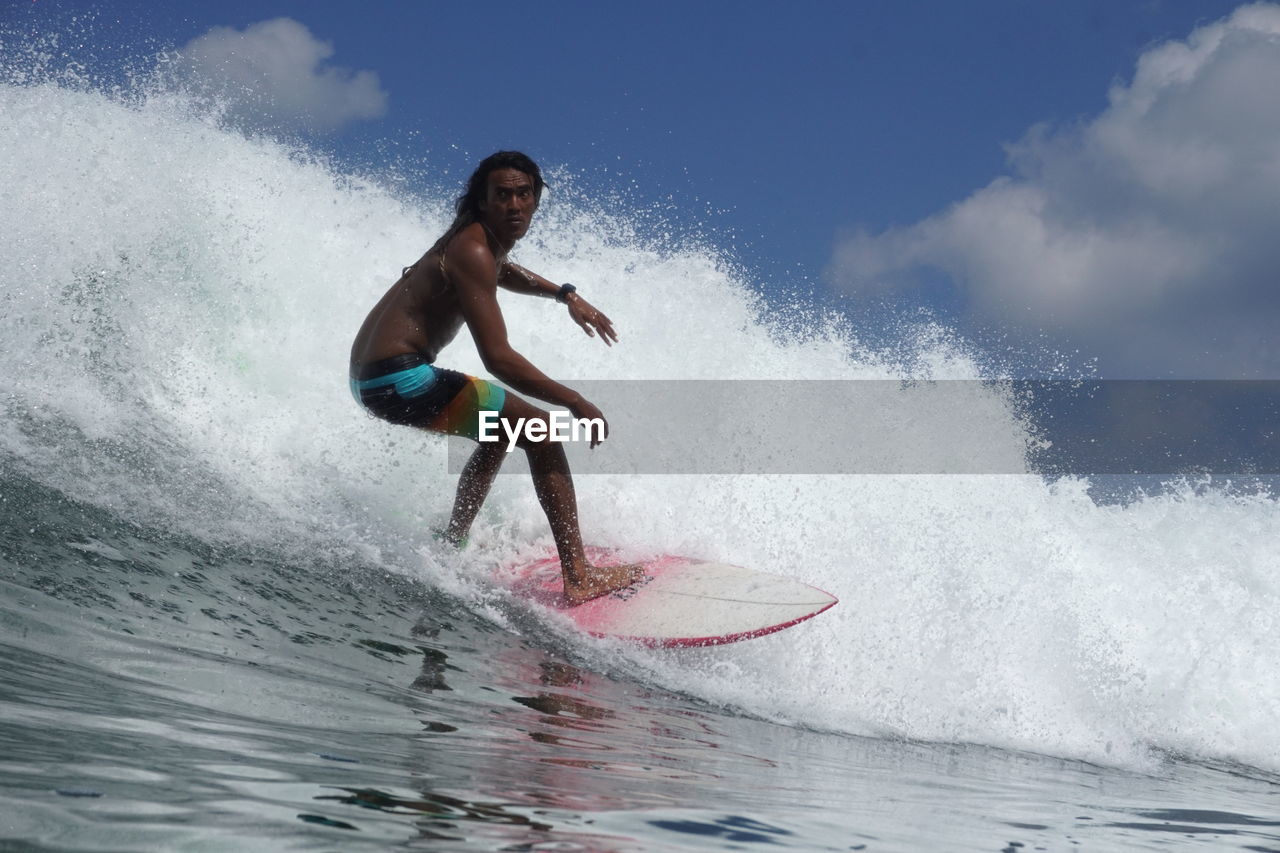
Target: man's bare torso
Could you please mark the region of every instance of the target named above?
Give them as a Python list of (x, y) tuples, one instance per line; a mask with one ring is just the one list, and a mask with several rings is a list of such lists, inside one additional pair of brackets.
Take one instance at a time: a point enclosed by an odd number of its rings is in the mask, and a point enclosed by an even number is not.
[[(357, 366), (404, 354), (417, 353), (429, 362), (434, 363), (440, 351), (455, 338), (464, 321), (458, 302), (458, 294), (444, 274), (442, 260), (448, 246), (432, 249), (415, 264), (387, 291), (369, 314), (356, 337), (351, 350), (351, 365)], [(450, 246), (464, 237), (465, 229), (450, 241)]]

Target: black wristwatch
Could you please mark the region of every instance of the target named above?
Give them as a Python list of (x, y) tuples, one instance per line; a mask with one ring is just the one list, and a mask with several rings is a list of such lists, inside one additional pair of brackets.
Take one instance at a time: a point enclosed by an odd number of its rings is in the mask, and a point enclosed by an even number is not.
[(555, 297), (556, 301), (565, 303), (569, 294), (576, 292), (577, 288), (573, 284), (565, 283), (560, 285), (559, 290)]

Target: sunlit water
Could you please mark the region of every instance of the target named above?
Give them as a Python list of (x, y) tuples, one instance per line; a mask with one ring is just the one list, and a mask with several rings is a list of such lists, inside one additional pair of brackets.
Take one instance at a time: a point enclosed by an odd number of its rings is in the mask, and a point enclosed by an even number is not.
[[(1280, 851), (1279, 513), (1273, 499), (1186, 490), (1122, 505), (1097, 506), (1081, 481), (1047, 484), (1035, 476), (589, 476), (578, 483), (590, 541), (725, 560), (802, 578), (837, 594), (842, 605), (811, 622), (763, 640), (691, 653), (643, 651), (580, 638), (492, 585), (493, 567), (549, 540), (527, 477), (501, 477), (467, 553), (441, 553), (428, 534), (446, 515), (453, 486), (443, 443), (363, 417), (345, 391), (346, 348), (366, 309), (443, 227), (448, 198), (409, 197), (389, 177), (349, 175), (300, 149), (236, 133), (163, 86), (109, 96), (81, 79), (51, 79), (23, 49), (6, 43), (0, 121), (0, 411), (0, 704), (0, 840), (19, 849), (731, 849), (1135, 849), (1198, 845)], [(595, 210), (562, 174), (516, 260), (586, 288), (617, 322), (624, 341), (606, 351), (545, 300), (504, 300), (512, 341), (551, 374), (572, 379), (980, 378), (984, 371), (961, 343), (934, 329), (915, 330), (890, 359), (867, 350), (841, 319), (793, 310), (787, 322), (711, 249), (664, 244), (621, 214)], [(1030, 436), (1008, 401), (974, 383), (958, 429), (1017, 455)], [(459, 339), (444, 361), (468, 372), (483, 372), (471, 345)]]

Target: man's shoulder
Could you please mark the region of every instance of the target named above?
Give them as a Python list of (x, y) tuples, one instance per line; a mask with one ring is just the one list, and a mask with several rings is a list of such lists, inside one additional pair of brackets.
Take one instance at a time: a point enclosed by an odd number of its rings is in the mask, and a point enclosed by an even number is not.
[(474, 250), (479, 249), (492, 255), (482, 223), (474, 222), (463, 227), (450, 237), (445, 247), (446, 251), (463, 250)]
[(450, 267), (460, 263), (467, 266), (478, 265), (497, 265), (498, 260), (487, 239), (483, 227), (480, 223), (472, 223), (459, 230), (443, 247), (443, 255)]

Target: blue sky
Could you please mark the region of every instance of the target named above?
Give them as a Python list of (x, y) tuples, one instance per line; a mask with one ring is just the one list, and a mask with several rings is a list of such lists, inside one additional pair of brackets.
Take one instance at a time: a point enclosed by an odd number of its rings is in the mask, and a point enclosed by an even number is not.
[(424, 168), (421, 180), (452, 188), (481, 156), (511, 146), (579, 175), (582, 186), (662, 209), (680, 226), (703, 231), (749, 265), (762, 288), (802, 284), (853, 311), (929, 309), (963, 329), (984, 329), (1095, 357), (1104, 376), (1280, 378), (1280, 352), (1270, 331), (1280, 319), (1273, 207), (1280, 176), (1280, 117), (1280, 69), (1280, 7), (1213, 0), (894, 2), (497, 3), (151, 2), (116, 0), (109, 4), (9, 0), (7, 14), (38, 29), (88, 10), (96, 20), (79, 49), (105, 66), (161, 48), (181, 48), (201, 75), (232, 75), (251, 55), (274, 100), (258, 121), (304, 134), (343, 157), (372, 164), (390, 160)]

